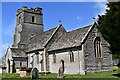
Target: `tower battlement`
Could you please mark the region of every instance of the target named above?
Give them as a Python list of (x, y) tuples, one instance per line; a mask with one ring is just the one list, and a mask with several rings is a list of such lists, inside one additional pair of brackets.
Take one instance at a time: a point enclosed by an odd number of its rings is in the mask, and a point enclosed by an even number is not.
[(24, 6), (20, 9), (18, 9), (16, 15), (18, 15), (22, 12), (25, 11), (31, 13), (38, 14), (42, 15), (42, 8), (38, 7), (34, 8), (28, 8), (25, 6)]

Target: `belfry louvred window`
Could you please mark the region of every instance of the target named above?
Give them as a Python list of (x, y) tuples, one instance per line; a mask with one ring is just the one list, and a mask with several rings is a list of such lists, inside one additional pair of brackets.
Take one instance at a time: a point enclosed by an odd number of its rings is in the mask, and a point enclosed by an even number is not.
[(35, 21), (35, 17), (33, 15), (32, 17), (32, 21), (34, 24)]

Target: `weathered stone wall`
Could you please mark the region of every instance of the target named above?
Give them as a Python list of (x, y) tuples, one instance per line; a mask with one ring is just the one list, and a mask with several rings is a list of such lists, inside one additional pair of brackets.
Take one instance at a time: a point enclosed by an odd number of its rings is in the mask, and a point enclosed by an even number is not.
[(67, 51), (67, 49), (63, 51), (59, 50), (61, 51), (57, 52), (58, 51), (54, 52), (56, 55), (56, 63), (53, 62), (53, 54), (50, 54), (49, 57), (50, 66), (49, 66), (51, 74), (52, 73), (58, 73), (58, 69), (60, 68), (61, 64), (60, 60), (62, 59), (64, 62), (65, 72), (63, 73), (68, 74), (84, 74), (84, 71), (82, 67), (83, 62), (82, 64), (81, 59), (83, 59), (82, 55), (81, 57), (82, 53), (82, 50), (72, 50), (72, 51), (74, 54), (74, 62), (70, 62), (70, 53), (68, 52), (72, 49), (68, 49)]
[[(12, 57), (12, 53), (11, 48), (9, 48), (7, 49), (6, 62), (6, 72), (9, 73), (9, 72), (12, 73), (12, 66), (13, 64), (12, 59), (13, 61)], [(10, 69), (10, 70), (9, 71), (9, 69)]]
[[(62, 25), (60, 25), (59, 28), (57, 27), (58, 28), (55, 33), (52, 37), (52, 39), (50, 39), (50, 40), (46, 46), (46, 52), (49, 48), (53, 43), (53, 41), (54, 43), (56, 39), (57, 40), (62, 34), (66, 32)], [(47, 71), (49, 71), (49, 61), (50, 63), (49, 59), (48, 55), (49, 55), (47, 51), (46, 53), (46, 61)]]
[[(17, 57), (12, 59), (14, 60), (14, 64), (15, 68), (24, 67), (28, 68), (27, 67), (27, 58), (23, 58)], [(21, 64), (21, 65), (20, 66), (20, 64)]]
[[(89, 35), (88, 35), (86, 40), (84, 44), (84, 48), (85, 62), (85, 66), (86, 72), (90, 73), (93, 72), (110, 71), (111, 71), (112, 63), (112, 54), (111, 56), (110, 51), (108, 47), (109, 47), (108, 43), (106, 42), (102, 36), (98, 31), (97, 27), (95, 25), (92, 30)], [(101, 40), (102, 54), (102, 58), (95, 58), (94, 44), (94, 40), (97, 35), (99, 36)]]
[(43, 26), (42, 25), (38, 25), (26, 23), (24, 23), (22, 27), (22, 30), (20, 36), (20, 40), (21, 42), (26, 43), (27, 40), (31, 37), (37, 34), (41, 34), (43, 31)]
[[(14, 37), (14, 42), (13, 47), (18, 47), (18, 44), (19, 42), (24, 43), (31, 37), (34, 35), (43, 33), (43, 18), (42, 14), (36, 14), (35, 12), (31, 12), (27, 11), (29, 12), (23, 11), (21, 9), (21, 12), (18, 16), (17, 14), (17, 18), (15, 19), (17, 19), (15, 32)], [(34, 15), (34, 22), (32, 22), (32, 18)]]
[[(43, 51), (39, 51), (39, 55), (38, 53), (39, 57), (39, 65), (37, 62), (37, 56), (34, 52), (29, 54), (28, 55), (28, 68), (32, 68), (32, 64), (31, 64), (34, 57), (34, 61), (33, 64), (34, 62), (33, 67), (35, 68), (36, 67), (39, 71), (39, 72), (43, 71), (43, 66), (44, 68), (43, 63)], [(33, 59), (32, 57), (33, 55)]]
[(59, 29), (57, 29), (55, 33), (52, 37), (52, 39), (50, 39), (50, 40), (46, 46), (46, 49), (50, 49), (49, 48), (55, 40), (57, 40), (60, 36), (66, 32), (66, 31), (61, 24), (59, 27), (60, 28), (56, 27)]
[(40, 15), (32, 13), (24, 12), (24, 17), (25, 15), (24, 20), (24, 22), (28, 23), (32, 23), (32, 18), (31, 18), (33, 15), (35, 20), (34, 21), (35, 24), (43, 24), (43, 17), (41, 13), (41, 15), (39, 14)]

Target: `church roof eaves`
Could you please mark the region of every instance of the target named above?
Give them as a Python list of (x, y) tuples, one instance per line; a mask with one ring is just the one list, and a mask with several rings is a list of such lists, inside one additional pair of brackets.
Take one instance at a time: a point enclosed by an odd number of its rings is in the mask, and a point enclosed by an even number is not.
[(27, 56), (24, 50), (23, 49), (15, 48), (11, 48), (12, 53), (12, 57), (27, 57)]

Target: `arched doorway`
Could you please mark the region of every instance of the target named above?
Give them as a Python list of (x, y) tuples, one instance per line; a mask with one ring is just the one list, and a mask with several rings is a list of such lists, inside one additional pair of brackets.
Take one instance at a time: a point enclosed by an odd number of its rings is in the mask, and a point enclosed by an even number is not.
[(64, 60), (61, 59), (60, 62), (61, 60), (61, 66), (63, 70), (64, 73)]
[(8, 59), (7, 63), (8, 61), (8, 73), (10, 73), (10, 60)]

